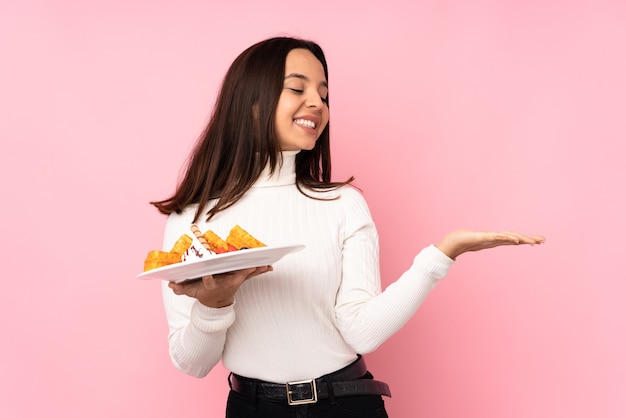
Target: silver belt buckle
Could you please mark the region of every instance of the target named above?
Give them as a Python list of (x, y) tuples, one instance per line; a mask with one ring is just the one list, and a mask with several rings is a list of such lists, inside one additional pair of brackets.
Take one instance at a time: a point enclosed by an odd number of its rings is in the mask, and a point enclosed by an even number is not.
[[(306, 380), (291, 382), (286, 383), (287, 401), (289, 405), (299, 405), (316, 403), (318, 399), (317, 396), (316, 384), (315, 379)], [(311, 387), (311, 391), (312, 395), (311, 398), (302, 399), (296, 400), (292, 399), (292, 393), (291, 386), (300, 385), (302, 384), (309, 384)]]

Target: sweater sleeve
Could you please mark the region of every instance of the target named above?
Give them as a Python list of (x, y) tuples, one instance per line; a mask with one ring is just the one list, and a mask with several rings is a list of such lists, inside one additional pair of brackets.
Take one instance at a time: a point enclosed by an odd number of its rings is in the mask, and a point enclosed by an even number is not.
[(410, 268), (384, 290), (381, 291), (378, 238), (376, 229), (365, 201), (358, 191), (350, 190), (341, 198), (345, 198), (346, 222), (345, 237), (342, 250), (342, 281), (337, 295), (336, 310), (337, 324), (346, 342), (358, 353), (365, 354), (373, 351), (404, 325), (416, 311), (439, 280), (446, 276), (453, 261), (433, 245), (426, 247), (416, 255)]
[[(211, 308), (203, 305), (195, 299), (182, 295), (176, 295), (168, 286), (168, 282), (162, 281), (162, 291), (164, 306), (169, 328), (168, 340), (170, 357), (175, 367), (185, 373), (195, 377), (204, 377), (220, 361), (226, 338), (227, 329), (235, 320), (235, 311), (233, 305), (222, 308)], [(170, 249), (174, 242), (187, 230), (190, 223), (183, 215), (170, 215), (166, 224), (164, 244), (164, 249)]]

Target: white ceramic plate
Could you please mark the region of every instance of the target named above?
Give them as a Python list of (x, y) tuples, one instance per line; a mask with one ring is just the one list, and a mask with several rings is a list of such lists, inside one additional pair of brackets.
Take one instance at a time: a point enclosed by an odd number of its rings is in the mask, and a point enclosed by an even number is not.
[(172, 281), (178, 283), (186, 280), (199, 278), (204, 276), (228, 272), (247, 268), (271, 265), (282, 258), (286, 255), (303, 249), (305, 245), (291, 245), (287, 246), (253, 248), (229, 252), (220, 254), (212, 255), (205, 259), (194, 261), (186, 261), (150, 270), (142, 273), (137, 276), (138, 279), (156, 279)]

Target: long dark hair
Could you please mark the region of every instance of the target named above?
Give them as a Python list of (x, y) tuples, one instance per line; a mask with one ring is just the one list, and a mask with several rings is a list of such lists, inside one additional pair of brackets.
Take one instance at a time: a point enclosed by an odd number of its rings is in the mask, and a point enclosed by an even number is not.
[[(275, 112), (283, 86), (286, 57), (291, 50), (298, 48), (309, 50), (323, 65), (325, 76), (328, 81), (327, 62), (320, 46), (311, 41), (288, 37), (277, 37), (262, 41), (248, 48), (235, 59), (224, 78), (210, 121), (198, 140), (188, 160), (185, 174), (172, 197), (161, 201), (150, 202), (163, 214), (180, 213), (187, 205), (199, 203), (194, 219), (195, 223), (211, 199), (218, 199), (207, 213), (207, 220), (237, 202), (259, 177), (268, 163), (272, 173), (281, 162), (280, 146), (275, 133)], [(310, 197), (304, 190), (330, 190), (352, 182), (353, 177), (343, 182), (331, 182), (331, 162), (328, 123), (312, 150), (301, 150), (296, 157), (296, 184), (300, 192)]]

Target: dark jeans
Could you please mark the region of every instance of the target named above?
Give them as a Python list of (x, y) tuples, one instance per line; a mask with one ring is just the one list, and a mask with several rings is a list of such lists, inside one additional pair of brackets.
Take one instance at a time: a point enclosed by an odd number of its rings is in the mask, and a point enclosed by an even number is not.
[(333, 402), (329, 399), (320, 399), (317, 403), (297, 406), (292, 406), (282, 403), (274, 402), (242, 395), (231, 390), (228, 398), (226, 414), (226, 418), (335, 418), (388, 418), (382, 397), (377, 395), (368, 395), (344, 397), (336, 397)]

